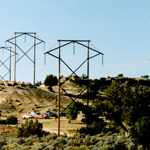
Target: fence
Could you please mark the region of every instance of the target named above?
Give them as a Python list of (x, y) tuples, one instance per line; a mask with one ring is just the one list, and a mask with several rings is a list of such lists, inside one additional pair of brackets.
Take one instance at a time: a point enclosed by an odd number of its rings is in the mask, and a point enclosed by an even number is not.
[(18, 129), (18, 125), (0, 125), (0, 134), (4, 133), (5, 132), (11, 131), (15, 129)]

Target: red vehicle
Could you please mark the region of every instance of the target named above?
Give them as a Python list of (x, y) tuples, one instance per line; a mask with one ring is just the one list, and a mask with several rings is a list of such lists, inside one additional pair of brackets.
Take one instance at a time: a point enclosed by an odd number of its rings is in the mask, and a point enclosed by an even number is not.
[(47, 117), (47, 115), (43, 114), (37, 113), (37, 115), (33, 117), (36, 119), (46, 119)]

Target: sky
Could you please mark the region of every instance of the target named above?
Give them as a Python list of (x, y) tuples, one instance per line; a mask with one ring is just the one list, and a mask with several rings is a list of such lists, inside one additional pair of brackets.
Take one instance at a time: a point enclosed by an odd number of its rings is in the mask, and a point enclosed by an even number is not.
[[(4, 41), (6, 41), (14, 37), (16, 32), (36, 32), (36, 37), (44, 41), (45, 41), (45, 47), (43, 43), (36, 46), (36, 75), (35, 82), (40, 81), (44, 82), (45, 77), (50, 74), (58, 76), (58, 60), (50, 55), (46, 54), (46, 64), (44, 64), (44, 53), (60, 45), (57, 40), (90, 40), (89, 46), (104, 54), (103, 63), (102, 62), (102, 55), (97, 56), (89, 60), (89, 77), (93, 79), (96, 78), (98, 79), (102, 77), (114, 77), (121, 73), (126, 77), (140, 77), (143, 75), (150, 75), (150, 6), (150, 1), (146, 0), (93, 0), (16, 0), (0, 0), (0, 47), (5, 46), (12, 47), (12, 51), (14, 51), (14, 45)], [(74, 71), (87, 57), (87, 49), (77, 44), (71, 44), (68, 46), (61, 48), (61, 57)], [(17, 48), (17, 59), (22, 58), (16, 63), (16, 81), (33, 82), (33, 63), (25, 56), (21, 58), (21, 57), (23, 53)], [(17, 38), (17, 44), (25, 53), (34, 43), (34, 39), (28, 36), (22, 36)], [(9, 51), (0, 49), (0, 61), (3, 62), (9, 57)], [(70, 70), (61, 62), (61, 75), (68, 76), (71, 74)], [(83, 74), (87, 74), (87, 64), (85, 63), (76, 73), (80, 76)], [(11, 80), (14, 81), (14, 57), (12, 57), (11, 70)], [(4, 76), (8, 71), (4, 65), (0, 65), (0, 75)], [(34, 57), (33, 48), (26, 54), (33, 60)], [(58, 57), (58, 49), (52, 53)], [(90, 56), (92, 56), (96, 53), (90, 50)], [(9, 80), (9, 75), (5, 75), (5, 80)], [(9, 67), (9, 59), (5, 65)], [(61, 46), (66, 42), (60, 42)], [(87, 45), (87, 41), (82, 44)]]

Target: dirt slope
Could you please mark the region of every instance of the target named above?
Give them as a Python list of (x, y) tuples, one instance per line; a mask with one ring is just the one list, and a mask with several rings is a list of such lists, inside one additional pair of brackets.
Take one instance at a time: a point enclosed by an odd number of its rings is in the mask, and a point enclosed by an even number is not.
[[(39, 112), (45, 112), (50, 109), (52, 112), (56, 108), (56, 104), (54, 100), (55, 100), (58, 94), (58, 86), (54, 86), (52, 87), (53, 91), (49, 91), (48, 87), (47, 87), (44, 85), (38, 86), (40, 87), (35, 87), (31, 84), (30, 83), (18, 82), (14, 83), (13, 81), (0, 81), (0, 110), (2, 110), (4, 112), (29, 113), (34, 110), (38, 111)], [(66, 80), (66, 81), (62, 86), (62, 88), (68, 93), (66, 94), (62, 89), (61, 91), (62, 95), (61, 93), (60, 99), (61, 111), (69, 104), (73, 101), (71, 100), (74, 99), (80, 101), (82, 100), (78, 98), (76, 99), (76, 97), (81, 91), (83, 87), (80, 86), (74, 82), (73, 82), (70, 80)], [(71, 98), (67, 96), (67, 94), (72, 96), (72, 99)], [(63, 81), (67, 78), (65, 78), (61, 80)]]
[(31, 84), (29, 83), (19, 82), (13, 83), (15, 82), (4, 81), (0, 81), (0, 109), (3, 111), (7, 111), (11, 112), (13, 111), (24, 112), (28, 112), (33, 110), (34, 109), (38, 109), (46, 107), (49, 107), (54, 104), (53, 103), (55, 96), (55, 94), (50, 92), (46, 89), (48, 88), (46, 86), (45, 89), (46, 90), (35, 87)]

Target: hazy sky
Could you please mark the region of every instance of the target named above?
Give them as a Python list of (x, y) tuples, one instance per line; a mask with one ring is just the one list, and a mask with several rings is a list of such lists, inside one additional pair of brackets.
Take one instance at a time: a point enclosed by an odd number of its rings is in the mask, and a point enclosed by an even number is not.
[[(15, 36), (14, 32), (37, 32), (37, 37), (45, 41), (45, 50), (43, 44), (41, 44), (36, 47), (36, 81), (43, 81), (48, 74), (58, 75), (58, 60), (46, 54), (46, 65), (44, 65), (44, 52), (49, 50), (58, 46), (57, 39), (82, 40), (91, 40), (90, 47), (95, 48), (104, 54), (104, 64), (102, 67), (102, 57), (98, 56), (90, 60), (90, 78), (97, 78), (110, 76), (114, 77), (121, 73), (129, 77), (141, 77), (141, 75), (150, 75), (150, 19), (150, 0), (6, 0), (0, 0), (0, 46), (5, 46), (5, 41)], [(65, 48), (62, 48), (61, 53), (62, 58), (74, 71), (83, 60), (87, 57), (86, 53), (87, 49), (79, 46), (75, 43), (75, 55), (73, 55), (73, 44)], [(17, 73), (16, 77), (17, 81), (33, 82), (33, 63), (28, 58), (24, 57), (17, 63)], [(26, 43), (23, 36), (17, 39), (17, 44), (26, 52), (33, 44), (34, 40), (26, 35)], [(61, 75), (67, 76), (72, 73), (61, 63)], [(5, 60), (9, 54), (4, 51), (0, 51), (1, 62)], [(77, 73), (79, 75), (86, 74), (86, 63)], [(0, 74), (3, 75), (8, 71), (4, 67), (0, 67)], [(12, 81), (14, 76), (13, 71), (14, 58), (12, 58)], [(28, 54), (33, 60), (33, 49)], [(22, 54), (18, 49), (17, 51), (19, 55), (18, 60)], [(7, 46), (12, 46), (12, 50), (14, 50), (14, 46), (8, 43)], [(54, 53), (58, 56), (58, 50)], [(7, 75), (5, 79), (10, 79)], [(92, 55), (91, 51), (90, 55)]]

